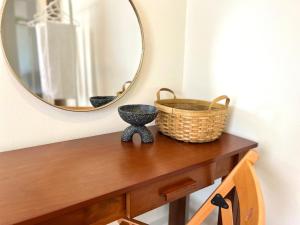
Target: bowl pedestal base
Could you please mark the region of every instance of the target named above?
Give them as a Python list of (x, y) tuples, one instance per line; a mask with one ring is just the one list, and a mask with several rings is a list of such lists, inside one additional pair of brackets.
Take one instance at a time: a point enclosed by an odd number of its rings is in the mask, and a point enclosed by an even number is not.
[(145, 126), (134, 126), (132, 125), (130, 126), (124, 130), (122, 137), (122, 141), (125, 142), (131, 142), (133, 138), (134, 134), (139, 134), (141, 138), (142, 143), (152, 143), (154, 139), (153, 140), (153, 136), (150, 130)]

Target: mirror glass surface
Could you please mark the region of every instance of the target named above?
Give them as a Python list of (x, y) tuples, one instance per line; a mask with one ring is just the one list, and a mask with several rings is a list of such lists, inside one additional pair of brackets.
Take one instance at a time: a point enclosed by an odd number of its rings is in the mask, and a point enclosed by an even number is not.
[(89, 111), (106, 106), (123, 96), (135, 79), (141, 65), (143, 54), (143, 38), (138, 16), (131, 1), (127, 0), (6, 0), (1, 23), (1, 35), (4, 51), (7, 59), (17, 78), (27, 90), (47, 103), (63, 109), (75, 111)]

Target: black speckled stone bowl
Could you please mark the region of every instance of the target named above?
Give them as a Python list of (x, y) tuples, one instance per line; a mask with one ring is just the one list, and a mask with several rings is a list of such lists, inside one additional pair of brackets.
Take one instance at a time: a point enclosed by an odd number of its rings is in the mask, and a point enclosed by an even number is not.
[(94, 108), (98, 108), (107, 104), (115, 100), (116, 96), (94, 96), (96, 97), (92, 97), (91, 96), (90, 101)]
[(122, 137), (122, 141), (127, 142), (132, 141), (132, 138), (135, 133), (138, 133), (141, 137), (142, 142), (145, 143), (152, 143), (153, 141), (153, 137), (149, 129), (144, 126), (147, 124), (153, 121), (156, 117), (158, 113), (158, 111), (155, 106), (145, 105), (126, 105), (119, 107), (118, 111), (121, 118), (126, 122), (132, 125), (126, 129), (123, 133)]

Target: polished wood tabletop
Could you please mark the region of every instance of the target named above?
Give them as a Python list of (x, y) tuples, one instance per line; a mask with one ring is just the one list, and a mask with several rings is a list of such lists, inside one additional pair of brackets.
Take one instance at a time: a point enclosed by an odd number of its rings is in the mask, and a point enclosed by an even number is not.
[(167, 175), (179, 173), (197, 166), (206, 164), (238, 153), (246, 149), (256, 148), (257, 143), (225, 133), (220, 139), (212, 143), (198, 144), (190, 144), (176, 141), (159, 133), (156, 128), (151, 127), (156, 141), (152, 144), (141, 144), (139, 138), (135, 137), (133, 143), (124, 143), (120, 141), (121, 134), (120, 132), (47, 145), (18, 150), (9, 152), (0, 153), (0, 225), (25, 224), (30, 224), (34, 221), (41, 221), (70, 211), (111, 196), (124, 193), (136, 187), (150, 183), (153, 179), (162, 178)]

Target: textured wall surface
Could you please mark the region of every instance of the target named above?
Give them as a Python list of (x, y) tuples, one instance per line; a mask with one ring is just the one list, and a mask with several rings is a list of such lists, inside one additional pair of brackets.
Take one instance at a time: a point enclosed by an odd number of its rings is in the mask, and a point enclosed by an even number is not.
[(298, 160), (300, 156), (299, 151), (299, 144), (300, 122), (299, 118), (300, 108), (299, 104), (300, 92), (298, 85), (300, 81), (300, 17), (299, 13), (300, 2), (296, 0), (204, 0), (188, 0), (187, 21), (185, 67), (183, 94), (188, 97), (205, 98), (210, 99), (222, 94), (228, 94), (232, 99), (232, 118), (228, 130), (232, 133), (255, 140), (260, 143), (261, 159), (258, 163), (257, 169), (261, 182), (267, 209), (267, 224), (274, 225), (292, 225), (300, 223), (300, 195), (299, 191), (300, 183), (299, 175), (300, 168)]

